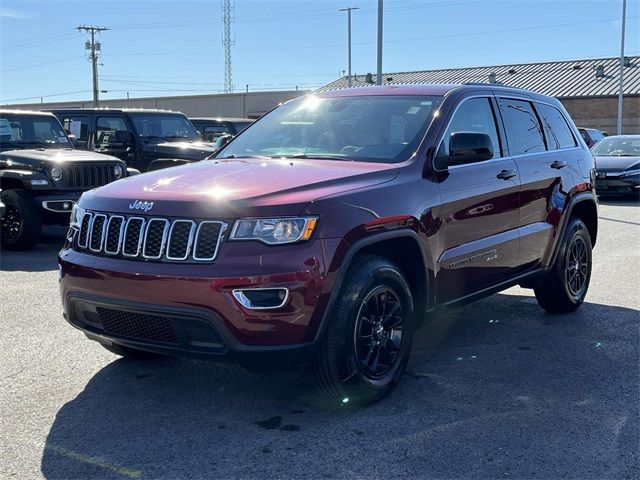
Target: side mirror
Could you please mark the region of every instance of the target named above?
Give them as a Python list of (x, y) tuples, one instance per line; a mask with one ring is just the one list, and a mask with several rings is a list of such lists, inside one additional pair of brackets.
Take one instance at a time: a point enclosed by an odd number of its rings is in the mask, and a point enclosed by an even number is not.
[(224, 134), (217, 139), (215, 143), (215, 148), (216, 150), (220, 150), (226, 146), (233, 138), (233, 136), (228, 134)]
[(488, 134), (475, 132), (454, 132), (449, 139), (449, 156), (447, 159), (447, 166), (459, 165), (484, 161), (493, 158), (493, 147), (491, 138)]

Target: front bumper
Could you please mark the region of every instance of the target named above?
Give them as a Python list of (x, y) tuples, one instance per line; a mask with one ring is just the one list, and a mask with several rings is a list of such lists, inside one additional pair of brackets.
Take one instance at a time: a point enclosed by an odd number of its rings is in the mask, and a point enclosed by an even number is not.
[(596, 179), (596, 190), (598, 194), (617, 194), (636, 193), (640, 191), (640, 174), (626, 176), (623, 174), (599, 173), (599, 175)]
[[(326, 258), (332, 258), (340, 241), (331, 239), (284, 247), (271, 247), (260, 244), (250, 245), (246, 242), (227, 242), (214, 263), (200, 264), (133, 261), (92, 255), (65, 248), (60, 253), (60, 288), (65, 319), (92, 339), (173, 355), (228, 360), (244, 364), (266, 357), (272, 358), (266, 363), (305, 363), (330, 294)], [(287, 302), (282, 307), (268, 310), (245, 308), (232, 292), (240, 288), (287, 288), (289, 293)], [(165, 333), (156, 337), (158, 328)]]

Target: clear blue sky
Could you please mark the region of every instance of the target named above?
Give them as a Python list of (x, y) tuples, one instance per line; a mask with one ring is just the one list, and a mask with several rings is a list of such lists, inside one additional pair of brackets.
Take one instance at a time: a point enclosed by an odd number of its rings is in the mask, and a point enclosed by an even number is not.
[[(219, 92), (224, 84), (224, 58), (220, 0), (114, 0), (100, 1), (0, 0), (0, 104), (24, 98), (24, 102), (69, 100), (91, 98), (91, 70), (83, 49), (86, 35), (73, 30), (79, 23), (112, 27), (101, 35), (102, 48), (100, 89), (110, 91), (100, 98), (136, 97)], [(614, 56), (619, 55), (621, 0), (385, 0), (383, 68), (385, 72)], [(235, 0), (233, 75), (236, 90), (263, 90), (316, 87), (336, 79), (347, 66), (346, 43), (346, 14), (337, 10), (348, 6), (361, 7), (353, 13), (353, 72), (360, 74), (376, 71), (376, 0)], [(640, 0), (628, 0), (626, 53), (640, 54)]]

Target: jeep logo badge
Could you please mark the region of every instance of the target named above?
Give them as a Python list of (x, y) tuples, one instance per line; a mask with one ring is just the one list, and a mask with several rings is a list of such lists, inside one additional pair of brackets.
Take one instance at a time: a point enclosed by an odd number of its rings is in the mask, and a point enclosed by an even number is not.
[(145, 212), (146, 212), (150, 211), (153, 207), (153, 202), (150, 202), (137, 200), (133, 202), (129, 205), (129, 209), (134, 210), (141, 210)]

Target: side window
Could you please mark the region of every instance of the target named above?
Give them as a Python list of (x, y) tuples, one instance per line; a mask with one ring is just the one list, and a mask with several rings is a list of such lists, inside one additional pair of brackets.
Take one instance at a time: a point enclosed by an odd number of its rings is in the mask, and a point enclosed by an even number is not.
[(520, 155), (529, 153), (544, 152), (546, 149), (541, 126), (530, 102), (519, 100), (501, 98), (499, 102), (511, 155)]
[(128, 129), (123, 117), (98, 117), (97, 121), (96, 142), (97, 145), (106, 145), (116, 143), (122, 143), (127, 135)]
[(210, 142), (214, 142), (221, 136), (228, 133), (231, 133), (229, 129), (226, 125), (213, 125), (207, 126), (203, 129), (202, 135), (204, 140)]
[(490, 136), (493, 147), (493, 158), (501, 157), (501, 151), (494, 113), (489, 98), (472, 98), (463, 101), (455, 112), (443, 137), (437, 156), (440, 158), (446, 158), (449, 154), (449, 140), (452, 134), (458, 132), (473, 132), (484, 133)]
[(576, 141), (565, 119), (561, 113), (557, 108), (550, 105), (542, 104), (537, 104), (537, 108), (541, 118), (547, 138), (547, 141), (549, 150), (571, 148), (576, 146)]
[(88, 120), (86, 116), (65, 116), (62, 122), (64, 129), (70, 134), (75, 136), (78, 141), (82, 142), (86, 142), (88, 139)]

